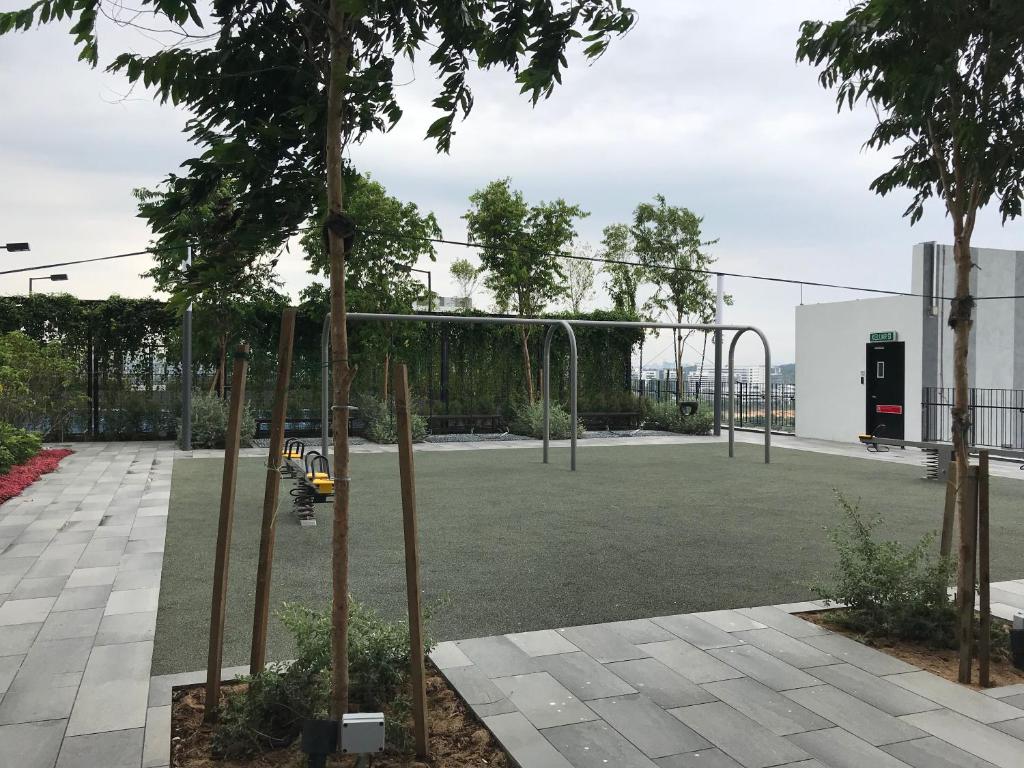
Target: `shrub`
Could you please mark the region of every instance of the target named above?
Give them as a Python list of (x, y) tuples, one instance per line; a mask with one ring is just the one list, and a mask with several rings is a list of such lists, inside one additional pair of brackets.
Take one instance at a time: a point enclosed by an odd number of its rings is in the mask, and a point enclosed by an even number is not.
[(6, 423), (0, 422), (0, 474), (6, 474), (13, 466), (25, 463), (42, 449), (42, 441), (39, 435), (24, 430)]
[[(224, 448), (229, 415), (229, 400), (220, 398), (215, 393), (194, 392), (192, 399), (192, 448)], [(240, 447), (250, 447), (255, 431), (255, 418), (247, 402), (243, 411), (240, 435)], [(179, 443), (181, 434), (181, 420), (177, 419)]]
[(707, 435), (712, 431), (714, 423), (711, 410), (702, 405), (698, 406), (698, 412), (691, 416), (683, 416), (680, 411), (679, 406), (675, 401), (661, 402), (644, 400), (642, 408), (643, 427), (647, 429), (661, 430), (694, 435)]
[(75, 411), (89, 402), (82, 390), (76, 360), (57, 342), (41, 344), (18, 330), (0, 335), (0, 422), (6, 422), (19, 427), (37, 430), (63, 438), (63, 430)]
[[(381, 444), (394, 444), (398, 442), (398, 425), (397, 416), (393, 408), (378, 398), (367, 397), (361, 400), (358, 413), (366, 420), (366, 435), (368, 439)], [(409, 415), (413, 442), (423, 442), (426, 438), (428, 430), (427, 421), (423, 416), (414, 413)]]
[[(516, 434), (525, 435), (539, 439), (543, 439), (543, 402), (535, 402), (534, 403), (517, 405), (514, 409), (513, 416), (509, 429)], [(562, 406), (556, 403), (551, 403), (550, 416), (550, 439), (568, 439), (571, 435), (570, 428), (571, 420), (569, 415)], [(581, 419), (577, 422), (577, 437), (583, 436), (584, 425)]]
[[(297, 652), (293, 663), (272, 665), (259, 674), (241, 679), (246, 685), (240, 690), (228, 692), (213, 737), (212, 746), (215, 756), (234, 758), (251, 756), (264, 749), (289, 743), (299, 734), (303, 718), (326, 716), (329, 700), (331, 663), (330, 612), (313, 610), (302, 606), (285, 605), (279, 617), (293, 636)], [(388, 622), (370, 608), (350, 599), (348, 648), (350, 680), (349, 701), (352, 710), (407, 712), (410, 654), (408, 625)], [(423, 652), (430, 652), (429, 640)]]
[(22, 463), (15, 465), (5, 472), (0, 472), (0, 504), (19, 495), (23, 490), (37, 480), (41, 475), (54, 471), (62, 458), (73, 453), (69, 450), (63, 449), (44, 450)]
[(882, 521), (880, 514), (866, 519), (855, 506), (836, 491), (837, 502), (843, 514), (843, 523), (828, 529), (828, 536), (839, 556), (830, 584), (816, 583), (811, 586), (819, 598), (828, 602), (845, 604), (848, 608), (836, 614), (836, 622), (870, 638), (884, 638), (913, 641), (944, 648), (956, 647), (955, 632), (956, 613), (947, 591), (952, 582), (955, 565), (950, 558), (937, 558), (930, 555), (935, 533), (928, 534), (911, 547), (895, 541), (876, 541), (873, 534)]

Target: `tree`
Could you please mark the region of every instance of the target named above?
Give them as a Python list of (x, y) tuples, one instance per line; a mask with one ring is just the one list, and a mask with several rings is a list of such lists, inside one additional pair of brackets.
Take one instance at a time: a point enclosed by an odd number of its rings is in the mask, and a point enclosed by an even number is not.
[(636, 316), (638, 311), (637, 298), (639, 287), (644, 281), (643, 268), (630, 263), (637, 258), (630, 228), (625, 224), (612, 224), (604, 228), (600, 256), (608, 261), (601, 270), (607, 275), (606, 287), (615, 309)]
[[(897, 146), (894, 165), (871, 183), (871, 189), (883, 196), (903, 187), (914, 193), (905, 214), (914, 224), (922, 217), (925, 203), (932, 197), (941, 198), (953, 228), (956, 288), (948, 320), (954, 332), (954, 405), (952, 411), (952, 440), (959, 467), (968, 464), (969, 386), (967, 362), (974, 301), (970, 291), (972, 261), (970, 248), (978, 211), (996, 197), (1004, 221), (1020, 216), (1024, 185), (1024, 4), (1016, 0), (944, 0), (940, 2), (910, 3), (899, 0), (860, 0), (841, 19), (832, 22), (804, 21), (797, 46), (797, 58), (821, 68), (818, 80), (823, 87), (835, 89), (839, 110), (867, 101), (879, 119), (865, 146), (877, 150)], [(966, 483), (958, 484), (956, 505), (962, 521), (966, 496)]]
[(566, 300), (570, 310), (574, 314), (579, 314), (582, 310), (583, 305), (593, 296), (593, 288), (595, 277), (593, 262), (589, 261), (592, 255), (593, 249), (588, 243), (581, 243), (574, 248), (574, 258), (565, 258), (566, 292)]
[[(653, 203), (642, 203), (636, 207), (629, 234), (646, 279), (655, 286), (655, 292), (648, 302), (648, 309), (660, 311), (671, 322), (679, 324), (696, 324), (713, 322), (717, 296), (709, 285), (706, 271), (715, 260), (704, 250), (718, 240), (703, 241), (701, 231), (702, 219), (687, 208), (672, 206), (659, 193)], [(693, 332), (673, 331), (673, 347), (678, 397), (682, 385), (683, 355), (684, 345)]]
[[(521, 317), (536, 317), (550, 303), (565, 294), (565, 276), (560, 265), (562, 252), (576, 237), (575, 220), (590, 215), (579, 207), (561, 200), (530, 206), (520, 191), (511, 189), (511, 180), (507, 178), (493, 182), (469, 196), (471, 207), (464, 215), (471, 241), (481, 246), (480, 257), (485, 284), (492, 292), (500, 311), (514, 313)], [(535, 391), (529, 348), (530, 328), (521, 324), (518, 329), (522, 354), (525, 390), (529, 402), (535, 402)]]
[[(161, 190), (137, 189), (132, 192), (138, 201), (139, 217), (146, 219), (157, 238), (152, 245), (155, 265), (142, 275), (154, 280), (156, 290), (170, 294), (170, 305), (180, 311), (193, 302), (198, 315), (207, 321), (196, 328), (200, 341), (205, 333), (212, 333), (217, 371), (211, 386), (223, 398), (225, 385), (227, 349), (231, 338), (237, 336), (246, 326), (256, 308), (271, 303), (286, 305), (288, 300), (277, 290), (281, 285), (274, 271), (277, 261), (268, 242), (256, 242), (241, 228), (234, 183), (227, 179), (211, 191), (205, 200), (195, 201), (183, 197), (177, 179), (172, 176)], [(192, 265), (186, 271), (183, 258), (186, 245), (193, 245)]]
[[(620, 0), (565, 0), (537, 3), (526, 0), (378, 0), (279, 0), (275, 2), (221, 0), (213, 5), (211, 21), (217, 29), (208, 48), (197, 47), (191, 38), (148, 57), (124, 52), (110, 66), (133, 82), (154, 87), (162, 100), (185, 105), (193, 116), (187, 129), (204, 154), (187, 162), (191, 190), (200, 198), (227, 174), (239, 178), (243, 218), (255, 232), (277, 235), (281, 244), (312, 216), (321, 198), (310, 181), (318, 177), (326, 182), (326, 214), (322, 223), (328, 243), (332, 310), (331, 327), (336, 487), (332, 536), (332, 717), (338, 720), (347, 708), (348, 513), (350, 490), (347, 420), (351, 382), (346, 323), (345, 251), (359, 224), (346, 213), (342, 157), (345, 145), (396, 125), (403, 113), (397, 102), (394, 70), (400, 61), (411, 61), (424, 44), (432, 48), (428, 60), (440, 79), (440, 90), (432, 104), (443, 113), (426, 131), (441, 152), (449, 150), (456, 114), (469, 115), (474, 100), (466, 77), (472, 68), (507, 69), (534, 104), (552, 94), (567, 64), (566, 52), (575, 41), (582, 41), (584, 58), (599, 58), (614, 36), (626, 33), (636, 17)], [(99, 62), (96, 23), (101, 11), (117, 14), (119, 5), (109, 0), (39, 0), (25, 10), (0, 14), (0, 34), (56, 20), (68, 20), (82, 59), (94, 66)], [(178, 27), (202, 24), (196, 0), (139, 0), (127, 11), (134, 18), (149, 13)]]
[(471, 309), (473, 305), (473, 297), (481, 276), (481, 270), (466, 259), (457, 259), (450, 265), (450, 273), (458, 288), (458, 297), (463, 303), (464, 309)]

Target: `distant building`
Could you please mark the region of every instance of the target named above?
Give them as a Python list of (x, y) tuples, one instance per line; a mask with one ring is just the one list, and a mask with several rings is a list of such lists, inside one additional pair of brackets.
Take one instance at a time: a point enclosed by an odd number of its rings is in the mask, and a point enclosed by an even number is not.
[(470, 300), (462, 297), (456, 297), (434, 296), (432, 302), (425, 298), (417, 301), (414, 305), (414, 310), (420, 312), (426, 312), (432, 310), (436, 312), (448, 312), (459, 311), (472, 308), (472, 304)]
[[(929, 242), (916, 245), (913, 251), (911, 292), (925, 296), (898, 296), (798, 306), (796, 310), (796, 429), (799, 436), (851, 442), (863, 433), (917, 440), (949, 440), (953, 379), (953, 332), (948, 323), (951, 296), (956, 292), (953, 247)], [(978, 445), (1024, 448), (1024, 300), (979, 301), (975, 306), (968, 364), (973, 409), (971, 441)], [(992, 249), (971, 249), (976, 268), (971, 273), (971, 293), (975, 296), (1024, 295), (1024, 252)]]

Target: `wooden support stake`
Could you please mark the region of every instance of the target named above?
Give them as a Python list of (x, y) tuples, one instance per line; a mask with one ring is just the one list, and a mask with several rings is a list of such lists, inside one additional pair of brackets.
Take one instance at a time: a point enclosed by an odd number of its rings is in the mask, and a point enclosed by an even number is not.
[(296, 311), (293, 307), (283, 311), (277, 359), (278, 364), (269, 439), (259, 556), (257, 567), (255, 600), (249, 674), (256, 674), (264, 669), (269, 612), (270, 590), (281, 475), (279, 469), (281, 464), (284, 439), (288, 391), (290, 380)]
[(958, 476), (965, 479), (967, 486), (965, 490), (963, 507), (960, 511), (960, 538), (957, 595), (959, 649), (960, 659), (958, 679), (962, 683), (970, 683), (972, 678), (972, 655), (975, 600), (975, 564), (977, 532), (977, 509), (978, 467), (967, 467)]
[(429, 750), (421, 602), (415, 491), (415, 479), (407, 368), (406, 364), (398, 364), (394, 366), (393, 385), (397, 421), (402, 504), (403, 512), (407, 593), (410, 635), (410, 653), (412, 672), (414, 734), (417, 757), (424, 758), (429, 757)]
[(989, 550), (990, 546), (989, 523), (989, 453), (983, 450), (980, 454), (978, 489), (978, 571), (979, 593), (979, 630), (978, 653), (979, 683), (983, 688), (990, 685), (990, 641), (991, 623)]
[(233, 518), (242, 413), (244, 408), (249, 349), (248, 344), (241, 344), (235, 352), (228, 423), (225, 444), (224, 464), (214, 571), (211, 611), (209, 652), (207, 669), (205, 723), (216, 722), (219, 699), (230, 548)]
[(955, 458), (949, 463), (943, 519), (940, 544), (940, 557), (949, 557), (952, 551), (952, 544), (955, 527), (954, 528), (956, 505), (956, 492), (958, 480), (957, 465)]

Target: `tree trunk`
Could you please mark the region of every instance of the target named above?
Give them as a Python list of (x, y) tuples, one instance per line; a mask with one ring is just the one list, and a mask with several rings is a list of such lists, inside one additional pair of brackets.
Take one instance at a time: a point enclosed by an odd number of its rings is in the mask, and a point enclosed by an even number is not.
[[(348, 425), (350, 387), (353, 370), (349, 368), (345, 282), (345, 254), (343, 236), (331, 228), (327, 228), (330, 263), (332, 382), (335, 490), (332, 547), (332, 610), (331, 614), (332, 682), (330, 713), (332, 719), (340, 720), (347, 711), (349, 690), (348, 652), (348, 520), (350, 493)], [(337, 217), (343, 213), (344, 196), (343, 159), (344, 95), (351, 45), (345, 26), (347, 21), (340, 2), (332, 0), (329, 10), (330, 59), (326, 137), (327, 190), (328, 216)]]
[(528, 343), (528, 338), (527, 327), (520, 324), (519, 329), (527, 395), (529, 405), (535, 401), (535, 394), (532, 376), (532, 368)]

